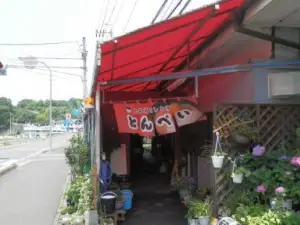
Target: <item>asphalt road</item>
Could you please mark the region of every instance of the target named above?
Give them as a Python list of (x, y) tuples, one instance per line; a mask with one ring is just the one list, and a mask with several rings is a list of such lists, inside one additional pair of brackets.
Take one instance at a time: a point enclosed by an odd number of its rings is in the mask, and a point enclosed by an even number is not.
[(39, 154), (40, 151), (48, 148), (49, 141), (40, 141), (25, 145), (0, 149), (0, 157), (12, 160), (19, 160), (18, 167), (14, 170), (0, 177), (0, 224), (11, 225), (52, 225), (54, 220), (61, 197), (63, 193), (64, 186), (67, 178), (68, 168), (65, 161), (63, 149), (68, 144), (68, 140), (72, 134), (65, 134), (54, 138), (53, 143), (54, 151)]

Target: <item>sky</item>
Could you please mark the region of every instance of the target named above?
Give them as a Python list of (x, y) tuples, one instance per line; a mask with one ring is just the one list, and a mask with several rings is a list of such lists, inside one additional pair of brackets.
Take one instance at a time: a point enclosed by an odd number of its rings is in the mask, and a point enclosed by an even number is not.
[[(53, 99), (62, 99), (67, 100), (73, 97), (78, 98), (82, 98), (83, 94), (83, 85), (81, 79), (83, 73), (81, 56), (82, 38), (86, 37), (87, 41), (88, 59), (87, 68), (88, 90), (90, 90), (94, 64), (96, 40), (96, 30), (104, 29), (113, 31), (113, 37), (116, 37), (139, 28), (144, 27), (149, 25), (164, 0), (42, 0), (1, 0), (0, 15), (1, 26), (0, 45), (0, 61), (5, 65), (11, 66), (7, 71), (7, 76), (0, 76), (0, 96), (8, 97), (12, 100), (14, 104), (23, 99), (30, 99), (41, 100), (49, 99), (50, 94), (49, 81), (49, 70), (39, 63), (38, 68), (30, 70), (24, 68), (22, 63), (18, 57), (34, 56), (51, 67), (53, 74)], [(186, 12), (217, 1), (215, 0), (192, 0), (189, 6), (187, 7)], [(180, 0), (168, 0), (169, 3), (158, 19), (159, 21), (165, 18), (168, 13)], [(70, 43), (51, 45), (6, 45), (9, 44), (36, 43), (55, 43), (57, 42), (70, 42)], [(60, 59), (54, 60), (46, 58), (69, 58), (64, 60)], [(178, 14), (177, 10), (174, 15)]]

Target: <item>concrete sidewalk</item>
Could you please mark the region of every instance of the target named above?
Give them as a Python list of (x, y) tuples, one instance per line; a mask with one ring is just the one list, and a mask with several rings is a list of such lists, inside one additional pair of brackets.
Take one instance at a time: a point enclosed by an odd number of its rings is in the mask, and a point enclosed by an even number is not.
[(57, 212), (57, 208), (60, 202), (64, 190), (64, 186), (67, 178), (68, 171), (69, 171), (64, 159), (63, 150), (61, 149), (58, 151), (50, 152), (33, 157), (30, 162), (0, 177), (0, 212), (1, 224), (10, 225), (52, 225)]

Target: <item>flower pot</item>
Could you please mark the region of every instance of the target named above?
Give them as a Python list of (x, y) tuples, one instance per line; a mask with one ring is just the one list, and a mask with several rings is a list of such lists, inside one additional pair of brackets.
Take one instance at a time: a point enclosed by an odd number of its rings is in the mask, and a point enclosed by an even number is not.
[(198, 218), (198, 225), (209, 225), (209, 216), (202, 216)]
[(188, 195), (189, 197), (189, 190), (187, 189), (180, 189), (179, 192), (180, 199), (185, 199)]
[(233, 183), (237, 183), (238, 184), (242, 183), (243, 179), (243, 174), (241, 173), (234, 173), (232, 177), (233, 181)]
[(191, 225), (198, 225), (198, 219), (188, 219), (188, 224)]
[(213, 155), (215, 156), (211, 156), (212, 160), (212, 165), (213, 163), (214, 168), (221, 168), (223, 166), (224, 156), (217, 156)]
[(288, 210), (292, 210), (293, 203), (293, 199), (288, 199), (284, 201), (284, 207)]
[(91, 211), (87, 211), (84, 213), (84, 217), (85, 225), (97, 225), (98, 223), (98, 215), (97, 210), (89, 210)]
[(239, 144), (244, 144), (242, 145), (247, 144), (251, 143), (250, 142), (250, 139), (244, 135), (243, 134), (235, 133), (231, 135), (232, 140), (236, 143)]

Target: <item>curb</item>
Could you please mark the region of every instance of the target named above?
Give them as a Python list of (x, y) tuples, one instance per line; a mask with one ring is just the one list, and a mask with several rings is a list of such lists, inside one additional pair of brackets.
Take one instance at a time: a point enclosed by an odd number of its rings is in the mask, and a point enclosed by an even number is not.
[[(42, 154), (49, 152), (51, 151), (47, 148), (48, 149), (44, 149), (27, 156), (11, 163), (2, 167), (0, 167), (0, 177), (17, 168), (22, 162), (23, 161), (24, 161), (28, 159), (37, 155)], [(60, 148), (55, 148), (51, 150), (59, 149)], [(68, 175), (69, 177), (69, 174)]]
[(16, 163), (12, 163), (8, 165), (1, 168), (0, 169), (0, 176), (2, 176), (11, 171), (17, 168), (17, 164)]
[(71, 182), (71, 171), (69, 171), (67, 177), (66, 181), (63, 188), (63, 192), (58, 206), (57, 209), (56, 215), (53, 222), (53, 225), (60, 225), (60, 223), (59, 223), (61, 218), (60, 209), (62, 207), (63, 207), (66, 201), (65, 194)]

